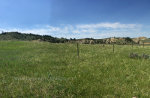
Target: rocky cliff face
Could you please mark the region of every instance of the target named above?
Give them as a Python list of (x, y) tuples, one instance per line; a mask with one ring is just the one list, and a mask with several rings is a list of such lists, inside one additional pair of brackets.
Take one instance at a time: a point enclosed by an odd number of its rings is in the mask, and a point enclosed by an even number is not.
[(142, 40), (143, 41), (149, 39), (146, 37), (137, 37), (139, 38), (134, 38), (132, 39), (135, 43), (140, 44)]

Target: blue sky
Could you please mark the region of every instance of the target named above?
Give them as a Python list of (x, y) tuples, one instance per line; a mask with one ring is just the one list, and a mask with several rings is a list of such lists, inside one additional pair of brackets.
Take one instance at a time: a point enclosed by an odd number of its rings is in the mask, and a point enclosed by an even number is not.
[(150, 37), (150, 0), (0, 0), (0, 31), (17, 31), (25, 33), (31, 33), (43, 35), (51, 35), (56, 37), (77, 38), (83, 38), (88, 37), (97, 38), (114, 37), (112, 36), (121, 37), (136, 37), (143, 36)]

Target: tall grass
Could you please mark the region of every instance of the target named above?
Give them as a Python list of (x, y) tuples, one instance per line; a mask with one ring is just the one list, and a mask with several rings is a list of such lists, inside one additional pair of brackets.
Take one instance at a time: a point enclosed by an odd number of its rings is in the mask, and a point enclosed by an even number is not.
[(105, 45), (105, 48), (101, 45), (80, 45), (80, 60), (77, 56), (76, 44), (56, 44), (44, 42), (38, 42), (16, 41), (1, 41), (0, 44), (0, 97), (107, 97), (131, 97), (150, 97), (150, 59), (133, 59), (129, 58), (130, 51), (141, 54), (143, 53), (150, 54), (150, 46), (141, 47), (143, 46), (134, 46), (132, 50), (132, 46), (128, 46), (115, 45), (115, 54), (112, 50), (112, 45)]

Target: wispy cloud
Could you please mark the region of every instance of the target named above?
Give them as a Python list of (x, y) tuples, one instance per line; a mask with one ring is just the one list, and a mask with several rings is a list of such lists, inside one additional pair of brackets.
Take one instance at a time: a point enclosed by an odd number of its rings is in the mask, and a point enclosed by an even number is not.
[(114, 22), (116, 23), (105, 23), (91, 24), (87, 24), (69, 25), (61, 25), (57, 27), (55, 26), (47, 25), (34, 27), (29, 29), (23, 28), (0, 28), (1, 31), (18, 31), (24, 33), (30, 33), (44, 35), (51, 35), (57, 37), (74, 38), (84, 38), (88, 37), (97, 38), (114, 37), (112, 36), (121, 37), (129, 36), (131, 37), (135, 36), (140, 35), (141, 30), (142, 26), (141, 24), (122, 24), (118, 22)]
[(139, 24), (122, 24), (117, 22), (115, 23), (105, 23), (91, 24), (87, 24), (77, 25), (77, 28), (87, 29), (88, 28), (93, 28), (91, 29), (96, 28), (105, 28), (118, 29), (131, 29), (139, 27), (141, 27), (141, 25)]

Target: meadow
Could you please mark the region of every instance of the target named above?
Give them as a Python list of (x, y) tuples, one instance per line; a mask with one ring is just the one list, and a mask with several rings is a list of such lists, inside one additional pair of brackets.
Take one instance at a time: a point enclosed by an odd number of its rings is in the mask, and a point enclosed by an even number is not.
[(139, 98), (140, 97), (150, 97), (150, 59), (135, 59), (129, 58), (129, 53), (134, 52), (140, 54), (145, 53), (150, 55), (150, 46), (137, 46), (125, 45), (115, 45), (115, 52), (113, 53), (112, 49), (112, 45), (105, 45), (105, 46), (98, 44), (94, 45), (86, 44), (79, 44), (80, 54), (80, 58), (77, 57), (77, 53), (76, 44), (70, 44), (66, 43), (62, 44), (43, 42), (21, 41), (0, 41), (0, 97), (54, 97), (52, 98), (61, 97), (94, 97), (113, 98), (126, 97), (130, 98), (135, 97)]

